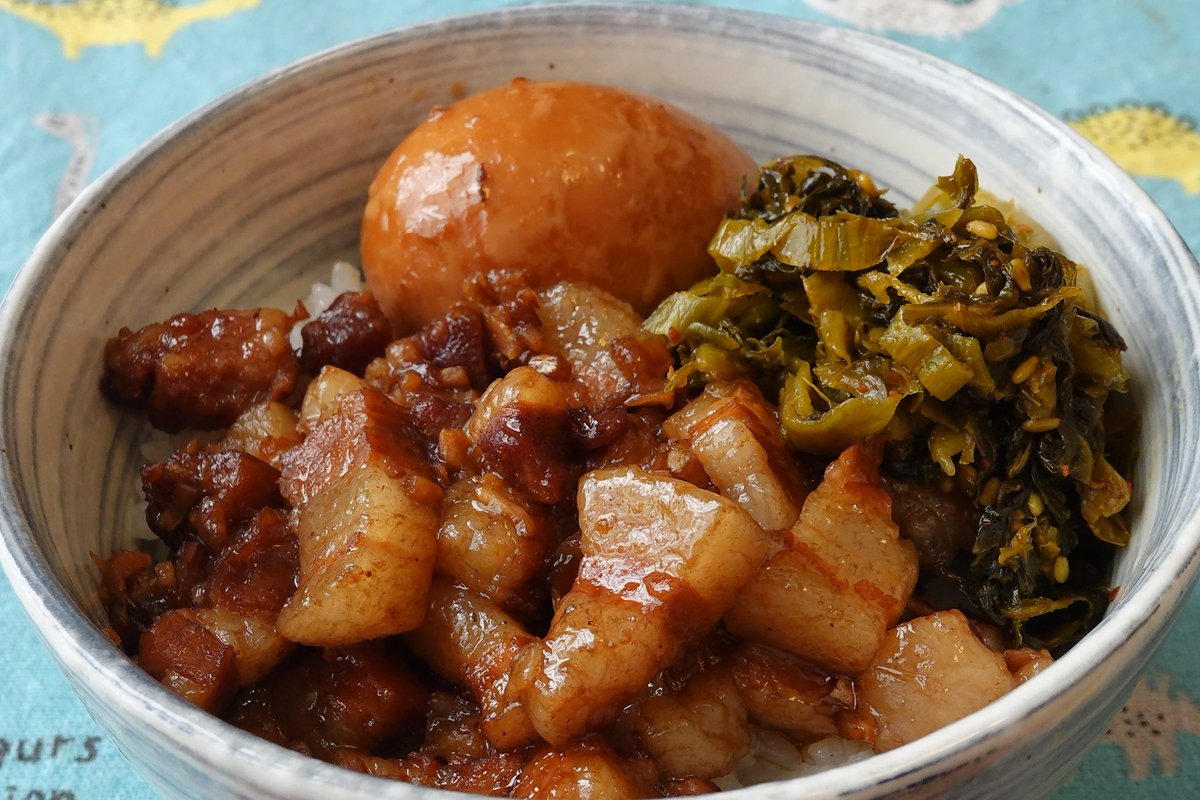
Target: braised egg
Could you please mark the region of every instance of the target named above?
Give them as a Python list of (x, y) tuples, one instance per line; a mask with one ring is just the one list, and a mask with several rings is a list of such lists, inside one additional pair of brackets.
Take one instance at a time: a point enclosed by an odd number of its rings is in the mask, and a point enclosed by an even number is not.
[(715, 270), (705, 248), (723, 215), (737, 206), (744, 181), (755, 175), (755, 163), (725, 135), (707, 123), (663, 102), (608, 86), (518, 79), (434, 110), (392, 153), (371, 185), (362, 226), (361, 246), (364, 274), (384, 310), (401, 331), (434, 318), (460, 296), (463, 279), (481, 270), (522, 269), (536, 288), (565, 280), (583, 282), (614, 293), (645, 315), (668, 292), (685, 288)]

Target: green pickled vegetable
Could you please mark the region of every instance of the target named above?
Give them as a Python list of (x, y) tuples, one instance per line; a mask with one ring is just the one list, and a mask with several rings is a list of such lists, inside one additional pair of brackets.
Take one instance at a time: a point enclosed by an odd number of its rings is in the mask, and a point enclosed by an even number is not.
[(771, 255), (779, 267), (826, 271), (857, 271), (872, 267), (880, 262), (892, 251), (920, 240), (919, 236), (895, 222), (840, 212), (832, 216), (817, 218), (796, 210), (771, 225), (760, 219), (727, 219), (720, 227), (708, 250), (721, 269), (734, 269)]
[(1108, 602), (1107, 572), (1115, 549), (1128, 543), (1128, 448), (1106, 440), (1106, 430), (1129, 431), (1128, 414), (1113, 412), (1129, 378), (1120, 361), (1125, 342), (1099, 314), (1079, 281), (1079, 267), (1060, 253), (1026, 240), (1028, 229), (979, 199), (976, 167), (963, 157), (907, 214), (896, 211), (866, 175), (814, 156), (795, 156), (764, 165), (756, 188), (720, 227), (709, 246), (720, 273), (664, 300), (645, 325), (669, 338), (679, 359), (673, 385), (697, 388), (708, 381), (750, 378), (777, 402), (784, 438), (797, 450), (831, 457), (856, 440), (879, 434), (888, 439), (883, 468), (890, 475), (942, 484), (951, 481), (974, 502), (978, 521), (974, 545), (939, 576), (959, 588), (975, 610), (1011, 631), (1013, 641), (1054, 648), (1068, 645), (1097, 623)]

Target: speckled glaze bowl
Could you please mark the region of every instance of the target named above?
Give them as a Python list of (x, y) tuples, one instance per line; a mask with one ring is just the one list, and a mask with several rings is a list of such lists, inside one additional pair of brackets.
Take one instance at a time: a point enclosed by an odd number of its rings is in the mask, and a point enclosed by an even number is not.
[(0, 512), (3, 522), (3, 566), (27, 612), (87, 707), (151, 784), (169, 798), (432, 798), (443, 794), (343, 771), (258, 740), (188, 705), (145, 675), (104, 637), (90, 552), (109, 552), (142, 534), (129, 521), (142, 427), (104, 404), (97, 389), (102, 341), (120, 325), (137, 326), (183, 309), (300, 298), (336, 257), (353, 254), (366, 186), (392, 146), (436, 103), (519, 76), (602, 81), (660, 96), (724, 128), (758, 158), (807, 150), (871, 171), (901, 205), (910, 202), (962, 152), (974, 158), (985, 186), (1042, 222), (1072, 258), (1090, 266), (1100, 297), (1130, 346), (1127, 361), (1144, 416), (1132, 543), (1117, 567), (1118, 598), (1100, 626), (1046, 672), (990, 706), (913, 744), (819, 776), (742, 790), (744, 798), (1036, 798), (1064, 782), (1125, 700), (1137, 676), (1168, 631), (1197, 572), (1200, 531), (1200, 392), (1195, 359), (1200, 342), (1200, 269), (1164, 216), (1125, 174), (1058, 121), (1011, 93), (932, 57), (859, 33), (737, 11), (678, 7), (572, 6), (510, 10), (417, 26), (338, 48), (261, 79), (181, 121), (92, 186), (48, 232), (4, 302), (0, 327)]

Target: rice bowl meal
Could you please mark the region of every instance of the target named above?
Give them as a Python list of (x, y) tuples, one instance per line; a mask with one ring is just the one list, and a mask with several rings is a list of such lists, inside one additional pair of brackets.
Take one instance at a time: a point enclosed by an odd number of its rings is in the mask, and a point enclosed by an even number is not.
[(153, 547), (95, 554), (109, 635), (151, 676), (196, 706), (264, 739), (358, 772), (434, 787), (510, 798), (693, 796), (802, 774), (904, 746), (987, 705), (1044, 670), (1100, 622), (1113, 595), (1113, 558), (1127, 544), (1138, 416), (1121, 356), (1127, 345), (1090, 292), (1084, 271), (1020, 214), (985, 195), (966, 153), (910, 209), (898, 210), (871, 175), (820, 156), (781, 153), (760, 166), (716, 128), (664, 102), (607, 85), (518, 79), (432, 111), (381, 167), (362, 205), (362, 287), (355, 268), (339, 264), (328, 286), (293, 307), (189, 311), (110, 337), (101, 357), (105, 397), (188, 441), (139, 472)]
[[(573, 4), (497, 10), (413, 26), (337, 47), (249, 83), (170, 127), (90, 187), (44, 236), (0, 307), (0, 562), (21, 606), (96, 725), (154, 792), (174, 800), (432, 800), (452, 785), (507, 794), (722, 792), (756, 800), (995, 800), (1051, 797), (1099, 740), (1171, 628), (1200, 569), (1200, 379), (1192, 366), (1200, 337), (1200, 269), (1167, 218), (1125, 173), (1061, 122), (1006, 89), (921, 52), (855, 31), (721, 7)], [(510, 85), (518, 75), (530, 90), (561, 81), (611, 88), (672, 109), (621, 115), (693, 146), (637, 149), (643, 169), (586, 183), (611, 193), (588, 213), (566, 195), (583, 161), (553, 172), (536, 159), (526, 207), (497, 205), (518, 184), (499, 162), (446, 158), (425, 163), (431, 213), (410, 219), (447, 235), (431, 249), (414, 240), (364, 249), (369, 218), (398, 234), (400, 189), (381, 168), (432, 113)], [(903, 658), (933, 636), (973, 644), (972, 680), (998, 700), (920, 704), (923, 729), (905, 728)], [(689, 179), (688, 153), (720, 152), (705, 126), (735, 141), (727, 195), (715, 168), (688, 194), (713, 203), (702, 229), (680, 222), (660, 168)], [(655, 514), (708, 508), (719, 527), (688, 526), (695, 558), (667, 558), (688, 540), (653, 535)], [(827, 591), (825, 612), (797, 614), (795, 592), (762, 596), (784, 569)], [(738, 577), (724, 559), (765, 538), (768, 552), (726, 609), (721, 595)], [(648, 298), (635, 293), (653, 277), (640, 252), (692, 254)], [(857, 498), (855, 511), (889, 523), (847, 548), (844, 506), (820, 498)], [(465, 652), (474, 620), (509, 627), (511, 647)], [(835, 647), (809, 647), (827, 610), (858, 616)], [(460, 265), (428, 284), (432, 302), (414, 300), (405, 264)], [(376, 560), (392, 578), (356, 596), (347, 577)], [(555, 702), (582, 688), (588, 724), (555, 713)], [(483, 218), (508, 228), (503, 248), (470, 236)], [(887, 671), (830, 664), (873, 649)], [(595, 659), (553, 659), (594, 632)], [(609, 641), (631, 654), (614, 669), (581, 670), (602, 663)], [(364, 482), (352, 505), (318, 484), (350, 486), (350, 474)], [(576, 253), (563, 270), (535, 273), (550, 253)], [(558, 243), (520, 253), (522, 230)], [(637, 675), (665, 663), (616, 708)], [(379, 527), (387, 503), (408, 522)], [(620, 142), (595, 122), (593, 144)], [(570, 609), (602, 615), (594, 629)], [(588, 732), (556, 745), (572, 723)], [(849, 587), (839, 570), (868, 570)], [(405, 613), (416, 627), (388, 634)], [(915, 552), (915, 583), (901, 582)]]

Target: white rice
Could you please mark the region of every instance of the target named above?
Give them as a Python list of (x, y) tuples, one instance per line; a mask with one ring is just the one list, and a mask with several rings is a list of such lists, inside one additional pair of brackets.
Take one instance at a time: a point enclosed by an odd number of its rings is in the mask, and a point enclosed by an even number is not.
[(713, 781), (723, 790), (727, 791), (761, 783), (783, 780), (817, 773), (835, 767), (860, 761), (872, 755), (873, 751), (865, 743), (833, 737), (824, 738), (806, 746), (797, 746), (779, 734), (754, 727), (749, 751), (729, 774)]

